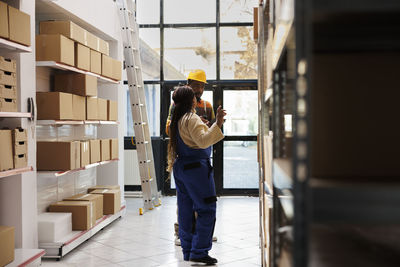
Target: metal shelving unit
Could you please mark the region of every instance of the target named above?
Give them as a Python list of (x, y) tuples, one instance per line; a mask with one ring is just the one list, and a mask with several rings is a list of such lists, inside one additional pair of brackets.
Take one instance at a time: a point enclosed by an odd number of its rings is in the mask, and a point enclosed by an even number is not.
[(19, 169), (13, 169), (5, 171), (1, 171), (0, 174), (0, 178), (2, 178), (19, 174), (27, 172), (33, 171), (33, 167), (29, 166), (31, 167), (17, 168)]
[(0, 51), (2, 50), (4, 51), (22, 53), (28, 53), (32, 52), (32, 48), (29, 46), (22, 45), (6, 39), (2, 38), (0, 38)]

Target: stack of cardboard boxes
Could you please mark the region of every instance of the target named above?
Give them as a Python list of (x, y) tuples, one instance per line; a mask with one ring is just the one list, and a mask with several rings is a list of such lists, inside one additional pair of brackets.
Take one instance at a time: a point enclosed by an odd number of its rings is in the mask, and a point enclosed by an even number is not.
[(12, 7), (3, 2), (0, 2), (0, 38), (4, 38), (14, 42), (28, 46), (31, 46), (30, 39), (30, 16), (27, 14), (18, 10), (18, 9)]
[(0, 130), (0, 171), (9, 170), (15, 168), (22, 168), (27, 166), (27, 135), (26, 130), (22, 129), (16, 129), (12, 130)]
[(17, 85), (16, 70), (17, 72), (16, 65), (16, 61), (12, 59), (6, 58), (0, 56), (0, 112), (17, 112)]

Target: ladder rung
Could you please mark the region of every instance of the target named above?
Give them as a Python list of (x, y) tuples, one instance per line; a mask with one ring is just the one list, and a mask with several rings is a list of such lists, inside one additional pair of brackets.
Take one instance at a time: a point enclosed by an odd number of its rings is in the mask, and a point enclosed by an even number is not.
[(144, 105), (145, 104), (141, 104), (137, 103), (138, 104), (133, 104), (134, 107), (135, 105), (138, 106), (143, 107)]
[(147, 144), (150, 142), (146, 141), (136, 141), (136, 144)]
[(147, 125), (147, 123), (145, 122), (140, 122), (138, 123), (134, 123), (134, 125), (137, 125), (135, 126), (140, 125)]
[(149, 163), (152, 161), (150, 160), (147, 160), (143, 161), (139, 161), (140, 164)]

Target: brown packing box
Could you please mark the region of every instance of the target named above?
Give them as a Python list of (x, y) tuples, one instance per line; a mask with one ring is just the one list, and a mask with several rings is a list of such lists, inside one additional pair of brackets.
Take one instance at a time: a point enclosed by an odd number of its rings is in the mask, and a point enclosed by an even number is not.
[(113, 71), (112, 78), (119, 81), (122, 79), (122, 62), (118, 60), (113, 59)]
[(107, 115), (107, 120), (112, 121), (117, 121), (118, 119), (118, 108), (117, 103), (116, 101), (108, 100), (107, 103), (107, 111), (108, 117)]
[(81, 167), (82, 167), (86, 166), (90, 164), (90, 142), (88, 141), (81, 141), (80, 144), (80, 151)]
[(89, 201), (93, 203), (93, 207), (95, 211), (95, 218), (96, 220), (101, 218), (102, 216), (103, 218), (103, 196), (98, 194), (79, 194), (64, 199), (63, 201)]
[(17, 103), (15, 99), (0, 98), (0, 112), (17, 112)]
[(17, 82), (16, 73), (8, 72), (0, 70), (0, 84), (14, 86), (18, 85), (17, 84)]
[(13, 153), (14, 156), (20, 155), (22, 154), (26, 154), (28, 149), (27, 146), (27, 141), (16, 141), (18, 142), (14, 142)]
[(20, 155), (15, 155), (14, 158), (14, 167), (15, 169), (20, 168), (27, 167), (27, 154), (18, 154)]
[(84, 74), (59, 74), (55, 76), (55, 86), (54, 91), (65, 92), (70, 93), (82, 96), (97, 96), (97, 79), (95, 76)]
[(102, 75), (106, 77), (111, 78), (113, 77), (113, 59), (110, 57), (106, 55), (102, 54)]
[(12, 139), (11, 130), (0, 130), (0, 171), (8, 170), (13, 168), (13, 158)]
[(17, 97), (17, 93), (16, 86), (6, 85), (0, 84), (0, 98), (12, 99), (16, 99)]
[(102, 60), (101, 53), (93, 50), (91, 50), (90, 53), (90, 71), (97, 74), (101, 75), (101, 68)]
[(110, 160), (110, 139), (102, 139), (100, 140), (101, 148), (101, 161), (105, 161)]
[(97, 99), (98, 107), (98, 120), (107, 121), (107, 101), (108, 100), (99, 98)]
[(45, 171), (66, 171), (74, 169), (80, 168), (80, 142), (78, 141), (51, 142), (40, 141), (37, 144), (37, 169)]
[(75, 43), (75, 66), (78, 68), (83, 70), (90, 71), (90, 48), (78, 43)]
[(37, 112), (37, 119), (42, 120), (73, 120), (72, 101), (72, 94), (59, 92), (36, 92)]
[(99, 52), (101, 52), (101, 53), (106, 55), (109, 56), (109, 43), (104, 40), (103, 41), (100, 37), (99, 39)]
[(36, 35), (36, 61), (53, 61), (66, 64), (68, 65), (75, 66), (75, 55), (74, 42), (66, 37), (58, 34), (53, 35)]
[(117, 159), (119, 156), (118, 152), (119, 150), (118, 143), (118, 139), (111, 139), (110, 141), (110, 145), (111, 159)]
[(82, 28), (74, 23), (70, 21), (41, 21), (40, 24), (40, 34), (60, 34), (65, 36), (71, 39), (84, 45), (87, 45), (87, 31)]
[(86, 97), (86, 120), (98, 120), (98, 98), (90, 97)]
[(15, 237), (15, 229), (14, 227), (4, 226), (0, 226), (0, 266), (4, 266), (14, 261)]
[(54, 203), (49, 206), (49, 212), (67, 212), (72, 213), (72, 230), (87, 230), (93, 227), (96, 223), (95, 212), (93, 205), (93, 202), (89, 201), (61, 201)]
[(101, 189), (119, 190), (120, 190), (120, 186), (118, 185), (95, 185), (97, 186), (89, 187), (87, 192), (90, 193), (93, 191)]
[(9, 29), (9, 39), (13, 41), (24, 45), (29, 46), (31, 45), (31, 39), (30, 16), (27, 14), (21, 11), (10, 6), (8, 6)]
[(1, 55), (0, 58), (0, 70), (11, 72), (16, 72), (16, 60), (2, 57)]
[(8, 11), (7, 4), (0, 1), (0, 37), (8, 39), (9, 37), (9, 33), (8, 16)]
[(90, 163), (92, 164), (98, 162), (100, 162), (101, 158), (100, 150), (101, 152), (100, 144), (100, 140), (90, 140)]
[(12, 134), (13, 142), (27, 141), (27, 130), (25, 129), (17, 128), (12, 130)]
[(91, 49), (97, 51), (99, 51), (99, 38), (93, 34), (89, 32), (87, 32), (87, 46)]
[(73, 115), (73, 119), (76, 120), (85, 120), (86, 118), (86, 101), (85, 97), (77, 95), (72, 95), (72, 101)]
[(121, 207), (121, 194), (120, 190), (100, 189), (99, 189), (92, 191), (91, 194), (102, 194), (103, 196), (103, 211), (104, 215), (113, 214), (114, 214), (120, 211)]

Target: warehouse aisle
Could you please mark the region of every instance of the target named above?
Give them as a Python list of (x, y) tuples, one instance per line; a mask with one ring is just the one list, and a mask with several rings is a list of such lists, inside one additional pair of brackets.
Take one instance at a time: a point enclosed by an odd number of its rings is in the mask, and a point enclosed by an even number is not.
[[(138, 215), (138, 209), (142, 204), (142, 199), (127, 199), (127, 215), (109, 226), (65, 257), (60, 263), (52, 260), (43, 260), (42, 266), (97, 266), (139, 266), (143, 267), (152, 266), (195, 266), (195, 264), (183, 261), (180, 247), (174, 246), (174, 238), (173, 225), (176, 220), (176, 197), (163, 197), (162, 208), (146, 213), (142, 216)], [(218, 199), (216, 234), (218, 242), (214, 243), (210, 255), (217, 258), (219, 262), (218, 266), (233, 266), (248, 267), (260, 266), (259, 231), (258, 197), (223, 197)]]

